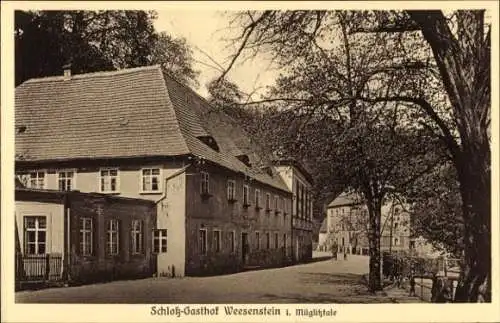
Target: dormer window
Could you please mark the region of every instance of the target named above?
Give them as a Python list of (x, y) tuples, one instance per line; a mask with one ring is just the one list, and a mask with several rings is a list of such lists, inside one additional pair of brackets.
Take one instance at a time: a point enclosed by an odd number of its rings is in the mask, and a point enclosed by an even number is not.
[(219, 147), (215, 139), (211, 136), (198, 136), (197, 138), (205, 144), (214, 150), (218, 152), (219, 152)]
[(250, 160), (248, 155), (244, 154), (236, 156), (236, 158), (246, 165), (250, 167), (251, 165)]
[(25, 125), (21, 125), (17, 127), (17, 133), (20, 134), (24, 133), (26, 131), (27, 127)]

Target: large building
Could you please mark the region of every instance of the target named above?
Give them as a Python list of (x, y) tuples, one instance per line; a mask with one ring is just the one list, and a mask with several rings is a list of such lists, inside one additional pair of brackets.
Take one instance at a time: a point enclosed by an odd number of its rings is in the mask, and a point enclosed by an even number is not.
[(61, 76), (28, 80), (16, 88), (15, 102), (16, 134), (16, 176), (27, 188), (90, 192), (154, 201), (157, 213), (152, 235), (153, 243), (152, 247), (158, 275), (175, 276), (212, 274), (237, 271), (247, 266), (280, 266), (296, 260), (307, 258), (312, 240), (307, 231), (311, 200), (306, 181), (301, 180), (300, 169), (295, 168), (292, 185), (272, 167), (261, 167), (249, 141), (231, 118), (211, 106), (193, 91), (162, 72), (161, 67), (153, 66), (109, 72), (74, 75), (68, 70)]
[[(318, 248), (325, 250), (331, 250), (331, 246), (336, 242), (340, 252), (344, 252), (356, 254), (368, 254), (369, 247), (368, 242), (368, 212), (366, 206), (360, 197), (356, 194), (342, 193), (328, 204), (327, 211), (327, 215), (322, 225), (322, 230), (320, 230)], [(380, 245), (381, 251), (388, 251), (409, 250), (411, 244), (410, 237), (410, 221), (409, 214), (404, 209), (400, 203), (387, 202), (382, 206), (381, 215), (381, 238)]]

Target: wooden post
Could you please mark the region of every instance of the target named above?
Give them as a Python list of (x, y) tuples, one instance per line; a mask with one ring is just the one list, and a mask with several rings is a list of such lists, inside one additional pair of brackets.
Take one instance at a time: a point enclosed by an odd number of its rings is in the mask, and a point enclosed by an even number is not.
[(49, 281), (50, 269), (50, 254), (46, 254), (45, 259), (45, 281)]

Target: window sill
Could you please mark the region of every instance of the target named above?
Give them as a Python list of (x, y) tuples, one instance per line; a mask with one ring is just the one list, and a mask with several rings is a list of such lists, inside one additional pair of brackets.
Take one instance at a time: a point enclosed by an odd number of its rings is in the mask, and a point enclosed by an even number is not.
[(243, 204), (244, 209), (245, 208), (248, 208), (252, 205), (248, 204)]
[(163, 193), (160, 191), (140, 191), (139, 194), (142, 195), (158, 195)]
[(234, 199), (228, 199), (228, 203), (233, 204), (237, 202), (239, 200), (232, 198)]

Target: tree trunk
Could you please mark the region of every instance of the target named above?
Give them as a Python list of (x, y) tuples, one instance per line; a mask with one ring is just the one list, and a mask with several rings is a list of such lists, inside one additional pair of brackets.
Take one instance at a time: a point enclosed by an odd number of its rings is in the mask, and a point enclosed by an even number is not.
[(474, 145), (474, 149), (469, 149), (463, 154), (462, 161), (457, 167), (459, 171), (460, 188), (463, 204), (462, 208), (465, 225), (464, 258), (463, 274), (456, 291), (455, 302), (477, 302), (480, 298), (487, 302), (491, 301), (491, 202), (489, 160), (489, 147), (482, 145)]
[(380, 244), (380, 231), (381, 211), (381, 207), (377, 203), (373, 203), (368, 201), (367, 203), (369, 215), (369, 222), (370, 220), (368, 239), (369, 237), (369, 253), (370, 257), (369, 262), (369, 291), (374, 292), (382, 290), (381, 269)]

